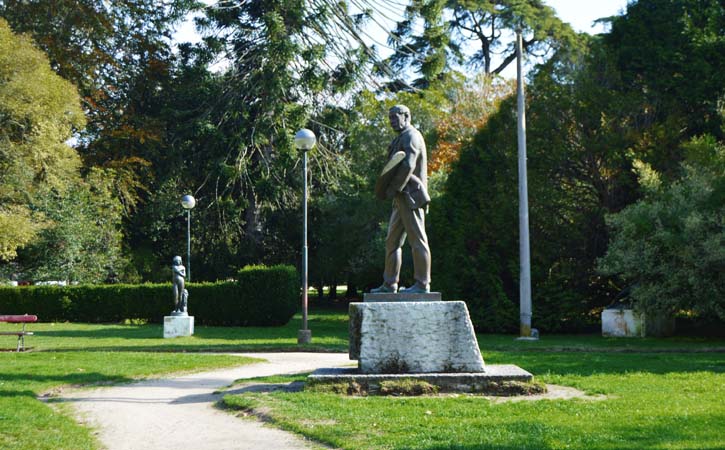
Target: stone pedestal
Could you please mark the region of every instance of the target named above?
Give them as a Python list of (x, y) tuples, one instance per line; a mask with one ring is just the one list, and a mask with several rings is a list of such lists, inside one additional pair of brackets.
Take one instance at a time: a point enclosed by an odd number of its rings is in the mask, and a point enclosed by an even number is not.
[(187, 337), (194, 334), (194, 317), (186, 315), (186, 316), (177, 315), (173, 316), (164, 316), (164, 331), (163, 338)]
[(364, 293), (363, 298), (363, 302), (367, 303), (372, 302), (405, 302), (438, 301), (442, 301), (441, 292), (432, 292), (430, 293)]
[(360, 372), (364, 374), (399, 373), (477, 373), (486, 372), (465, 302), (459, 301), (448, 302), (436, 301), (397, 301), (393, 302), (377, 302), (351, 303), (349, 307), (350, 323), (350, 358), (358, 360)]
[(308, 380), (318, 383), (330, 383), (353, 382), (366, 386), (373, 390), (378, 390), (383, 381), (396, 381), (409, 380), (424, 381), (438, 387), (441, 392), (453, 392), (486, 393), (491, 385), (496, 383), (511, 382), (527, 383), (533, 381), (533, 375), (517, 366), (513, 365), (488, 365), (485, 372), (477, 373), (433, 373), (411, 374), (361, 374), (356, 369), (346, 368), (328, 368), (318, 369), (309, 376)]

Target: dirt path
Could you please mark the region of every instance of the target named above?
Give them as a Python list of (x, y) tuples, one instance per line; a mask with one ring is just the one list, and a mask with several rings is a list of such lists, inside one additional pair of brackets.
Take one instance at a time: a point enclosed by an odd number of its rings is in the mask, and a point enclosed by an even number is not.
[(215, 450), (219, 449), (280, 450), (309, 449), (314, 447), (298, 436), (249, 420), (242, 420), (217, 409), (213, 405), (222, 395), (213, 393), (218, 389), (229, 385), (238, 379), (281, 374), (287, 374), (311, 371), (317, 368), (350, 365), (348, 354), (318, 353), (255, 353), (243, 355), (265, 359), (269, 362), (165, 379), (155, 379), (119, 386), (76, 391), (63, 394), (61, 401), (72, 402), (78, 411), (81, 418), (98, 431), (100, 442), (110, 450), (173, 449)]

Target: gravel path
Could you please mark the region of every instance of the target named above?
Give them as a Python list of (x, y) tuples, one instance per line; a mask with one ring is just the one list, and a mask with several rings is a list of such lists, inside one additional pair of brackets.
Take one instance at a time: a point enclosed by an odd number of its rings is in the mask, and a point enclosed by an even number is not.
[(267, 426), (257, 421), (243, 420), (213, 407), (213, 403), (220, 399), (221, 395), (213, 392), (231, 384), (237, 379), (312, 371), (317, 368), (351, 365), (347, 354), (325, 353), (254, 353), (242, 355), (266, 359), (268, 362), (165, 379), (146, 380), (135, 383), (105, 388), (98, 388), (64, 393), (61, 401), (72, 402), (79, 412), (79, 417), (97, 430), (101, 443), (110, 450), (171, 449), (218, 450), (246, 449), (253, 450), (282, 450), (311, 449), (311, 445), (298, 436)]

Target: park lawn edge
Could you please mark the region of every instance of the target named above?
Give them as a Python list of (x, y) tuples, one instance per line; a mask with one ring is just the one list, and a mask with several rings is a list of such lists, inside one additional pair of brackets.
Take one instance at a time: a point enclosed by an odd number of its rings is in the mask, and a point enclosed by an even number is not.
[[(498, 447), (480, 437), (467, 442), (450, 441), (453, 425), (442, 431), (430, 427), (417, 437), (428, 440), (427, 445), (401, 438), (401, 426), (380, 427), (382, 421), (408, 420), (407, 425), (411, 432), (425, 428), (426, 416), (405, 417), (405, 402), (433, 411), (433, 415), (452, 416), (458, 401), (437, 401), (442, 396), (396, 397), (350, 399), (347, 395), (319, 394), (315, 397), (283, 390), (224, 395), (221, 407), (237, 415), (254, 416), (282, 429), (336, 448), (363, 450), (403, 448), (408, 449), (469, 448), (587, 448), (606, 449), (637, 448), (725, 448), (725, 423), (719, 422), (718, 417), (725, 417), (725, 405), (717, 401), (725, 392), (725, 359), (720, 352), (683, 352), (678, 354), (644, 350), (635, 354), (620, 352), (592, 353), (588, 362), (579, 351), (566, 354), (514, 352), (497, 355), (497, 359), (524, 356), (529, 363), (543, 367), (557, 361), (575, 364), (574, 368), (562, 366), (549, 372), (538, 370), (540, 380), (550, 384), (573, 387), (595, 397), (605, 395), (606, 399), (558, 399), (519, 403), (529, 406), (495, 404), (489, 399), (480, 399), (490, 404), (476, 403), (491, 417), (502, 416), (489, 422), (473, 422), (478, 427), (484, 426), (505, 436)], [(515, 422), (522, 417), (533, 417), (531, 424), (538, 431), (531, 442), (523, 440), (526, 433), (516, 429)], [(358, 410), (360, 416), (351, 421), (347, 410), (366, 405), (367, 410)], [(363, 437), (372, 432), (382, 434), (384, 445), (374, 437)], [(480, 400), (459, 396), (467, 406)], [(592, 424), (607, 423), (606, 431), (598, 431)], [(553, 412), (553, 422), (542, 419)], [(267, 381), (279, 383), (284, 380), (278, 378)], [(378, 421), (378, 428), (370, 429), (376, 424), (367, 422)]]
[[(71, 405), (60, 401), (64, 392), (83, 391), (123, 385), (147, 379), (159, 379), (253, 364), (265, 360), (242, 355), (183, 353), (190, 358), (181, 360), (168, 352), (83, 352), (78, 350), (65, 352), (54, 351), (21, 353), (11, 352), (0, 355), (4, 370), (0, 376), (0, 419), (2, 423), (0, 430), (0, 448), (9, 449), (33, 448), (38, 449), (50, 449), (103, 448), (86, 421)], [(84, 382), (67, 382), (78, 378)]]

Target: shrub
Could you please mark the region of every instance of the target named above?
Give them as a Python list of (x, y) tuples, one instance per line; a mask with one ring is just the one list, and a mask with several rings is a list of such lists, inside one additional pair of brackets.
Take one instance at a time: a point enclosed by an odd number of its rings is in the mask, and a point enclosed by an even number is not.
[(645, 199), (608, 218), (612, 231), (612, 239), (606, 256), (600, 260), (599, 269), (607, 275), (619, 275), (632, 289), (631, 297), (635, 308), (648, 312), (662, 312), (672, 314), (680, 310), (692, 311), (703, 316), (715, 316), (725, 321), (725, 201), (725, 146), (709, 137), (695, 139), (684, 148), (690, 153), (690, 162), (683, 166), (684, 176), (678, 181), (668, 184), (660, 182), (657, 177), (651, 176), (649, 191)]
[[(44, 321), (66, 321), (96, 323), (118, 322), (128, 319), (139, 319), (158, 323), (171, 311), (173, 302), (170, 282), (165, 284), (52, 286), (0, 287), (0, 314), (34, 314)], [(235, 326), (244, 325), (265, 326), (282, 325), (288, 322), (295, 312), (299, 295), (297, 270), (290, 266), (252, 266), (240, 269), (237, 281), (198, 283), (188, 283), (190, 312), (195, 318), (195, 322), (200, 325), (220, 325)]]
[(263, 266), (249, 266), (242, 269), (238, 274), (238, 281), (247, 292), (248, 297), (256, 299), (254, 302), (249, 302), (250, 325), (257, 324), (252, 320), (255, 318), (271, 325), (281, 325), (287, 323), (297, 309), (300, 292), (300, 279), (295, 268), (291, 266), (278, 265), (267, 268)]

